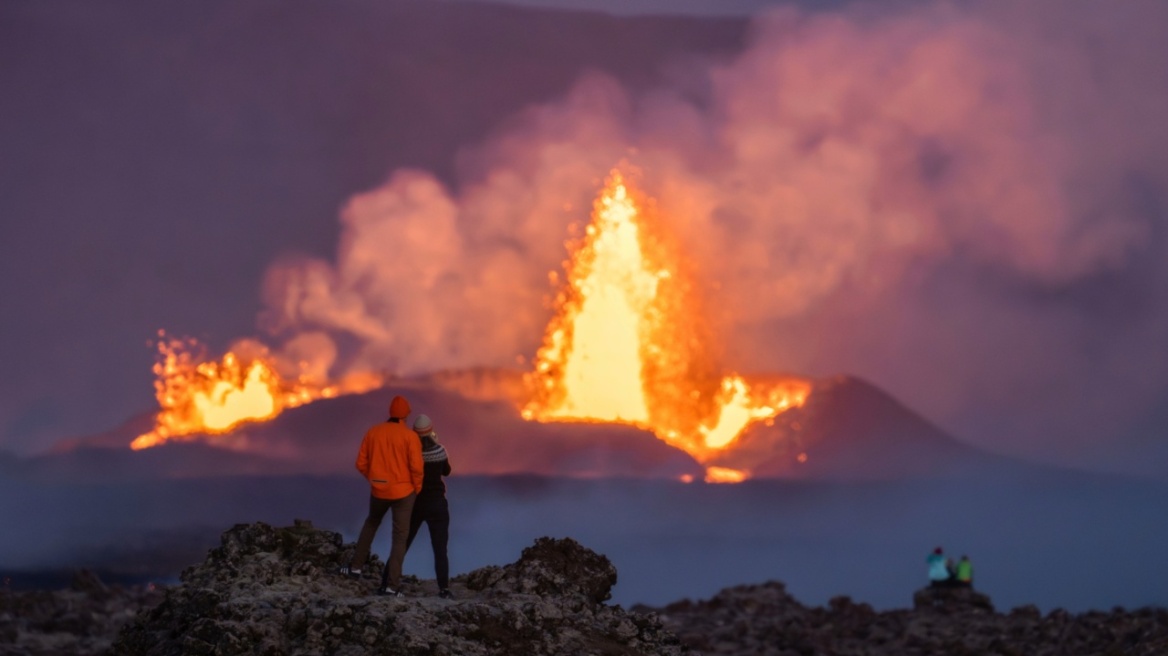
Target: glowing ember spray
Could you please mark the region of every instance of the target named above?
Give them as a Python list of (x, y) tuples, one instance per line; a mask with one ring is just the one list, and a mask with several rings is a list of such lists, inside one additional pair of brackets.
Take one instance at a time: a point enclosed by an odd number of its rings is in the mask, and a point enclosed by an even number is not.
[[(527, 377), (533, 398), (523, 410), (524, 418), (542, 421), (600, 421), (629, 423), (652, 431), (661, 439), (704, 461), (731, 445), (746, 426), (802, 403), (810, 389), (804, 381), (792, 381), (763, 390), (753, 390), (739, 375), (719, 375), (710, 348), (711, 340), (695, 290), (681, 269), (681, 259), (652, 214), (629, 187), (619, 171), (614, 171), (594, 205), (593, 218), (567, 266), (567, 283), (556, 299), (556, 311), (535, 361), (535, 370)], [(749, 473), (711, 466), (706, 479), (713, 482), (739, 482)]]
[(265, 349), (254, 344), (238, 353), (230, 351), (219, 360), (208, 359), (199, 343), (192, 339), (167, 338), (161, 333), (157, 345), (159, 360), (154, 364), (156, 397), (160, 407), (153, 430), (137, 437), (131, 444), (131, 448), (138, 450), (160, 445), (168, 441), (201, 435), (225, 433), (246, 422), (272, 419), (284, 410), (319, 399), (371, 390), (381, 385), (381, 377), (371, 374), (348, 378), (337, 384), (317, 385), (307, 380), (284, 380)]

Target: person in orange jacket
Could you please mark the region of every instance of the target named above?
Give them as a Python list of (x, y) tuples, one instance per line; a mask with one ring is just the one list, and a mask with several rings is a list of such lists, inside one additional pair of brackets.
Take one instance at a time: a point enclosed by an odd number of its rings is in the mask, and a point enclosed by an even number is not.
[(411, 409), (408, 402), (403, 396), (394, 396), (390, 404), (388, 421), (371, 427), (364, 436), (355, 463), (357, 470), (369, 481), (371, 488), (369, 511), (358, 540), (355, 553), (350, 565), (340, 568), (343, 574), (359, 577), (369, 554), (373, 539), (386, 513), (392, 510), (392, 547), (386, 566), (384, 583), (377, 594), (401, 597), (400, 586), (403, 561), (406, 554), (411, 515), (415, 499), (422, 488), (424, 468), (420, 442), (415, 432), (405, 424)]

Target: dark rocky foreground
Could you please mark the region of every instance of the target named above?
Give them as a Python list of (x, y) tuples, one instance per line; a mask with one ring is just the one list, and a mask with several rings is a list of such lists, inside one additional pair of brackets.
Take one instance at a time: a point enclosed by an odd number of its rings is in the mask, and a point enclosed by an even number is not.
[(156, 605), (164, 599), (165, 592), (162, 588), (149, 585), (126, 587), (104, 585), (96, 576), (82, 569), (75, 576), (70, 589), (51, 591), (40, 590), (26, 591), (0, 590), (0, 656), (21, 655), (79, 654), (83, 655), (107, 653), (118, 631), (142, 610)]
[(71, 589), (53, 592), (0, 592), (0, 656), (20, 654), (216, 655), (338, 654), (617, 654), (932, 655), (1141, 655), (1168, 654), (1168, 610), (1091, 612), (1075, 616), (1058, 610), (1044, 616), (1032, 606), (996, 613), (988, 597), (970, 590), (919, 590), (912, 609), (876, 612), (869, 606), (840, 596), (824, 607), (803, 607), (777, 582), (729, 588), (707, 601), (682, 601), (663, 608), (634, 607), (631, 612), (605, 603), (618, 575), (609, 560), (569, 539), (540, 538), (511, 565), (485, 567), (452, 579), (455, 600), (438, 599), (433, 581), (406, 580), (406, 599), (375, 597), (377, 562), (374, 558), (364, 579), (341, 578), (334, 570), (350, 558), (355, 545), (343, 543), (340, 535), (301, 522), (279, 529), (260, 523), (232, 527), (203, 562), (184, 571), (181, 584), (167, 589), (106, 587), (92, 575), (79, 574)]
[(911, 656), (918, 655), (975, 656), (1151, 656), (1168, 654), (1168, 609), (1151, 609), (1071, 614), (1059, 609), (1044, 616), (1033, 606), (1017, 608), (1006, 614), (995, 612), (989, 597), (968, 589), (922, 589), (914, 595), (914, 609), (877, 612), (870, 606), (844, 597), (833, 598), (826, 607), (805, 607), (788, 594), (781, 582), (727, 588), (708, 601), (682, 601), (658, 610), (635, 606), (633, 611), (654, 611), (687, 646), (700, 653), (789, 656)]
[(223, 535), (221, 546), (211, 551), (204, 562), (183, 572), (181, 585), (168, 590), (165, 601), (143, 613), (122, 629), (111, 651), (124, 656), (223, 654), (682, 654), (677, 637), (663, 629), (655, 616), (632, 614), (604, 603), (616, 581), (616, 570), (608, 560), (569, 539), (540, 538), (512, 565), (486, 567), (452, 579), (455, 600), (438, 599), (433, 582), (409, 581), (404, 587), (406, 599), (374, 596), (380, 563), (371, 561), (364, 578), (355, 581), (334, 573), (338, 567), (350, 560), (355, 545), (343, 545), (340, 534), (316, 529), (305, 521), (279, 529), (260, 523), (236, 526)]

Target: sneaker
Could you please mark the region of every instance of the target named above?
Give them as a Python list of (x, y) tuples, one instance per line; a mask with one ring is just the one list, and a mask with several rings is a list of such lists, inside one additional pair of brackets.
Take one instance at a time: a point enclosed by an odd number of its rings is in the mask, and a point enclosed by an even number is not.
[(383, 596), (397, 598), (403, 598), (405, 597), (404, 593), (400, 591), (396, 591), (391, 588), (387, 587), (382, 587), (377, 590), (377, 596)]
[(339, 573), (345, 576), (353, 578), (359, 578), (362, 574), (362, 569), (355, 569), (350, 566), (344, 566), (339, 568)]
[(449, 589), (440, 589), (438, 596), (443, 599), (454, 599), (453, 595)]

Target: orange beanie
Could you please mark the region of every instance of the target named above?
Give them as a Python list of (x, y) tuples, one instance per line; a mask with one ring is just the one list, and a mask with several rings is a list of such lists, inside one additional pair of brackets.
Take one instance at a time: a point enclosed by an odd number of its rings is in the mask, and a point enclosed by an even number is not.
[(389, 408), (389, 414), (390, 418), (394, 418), (405, 419), (410, 413), (411, 409), (409, 403), (404, 397), (399, 395), (394, 397), (391, 401)]

